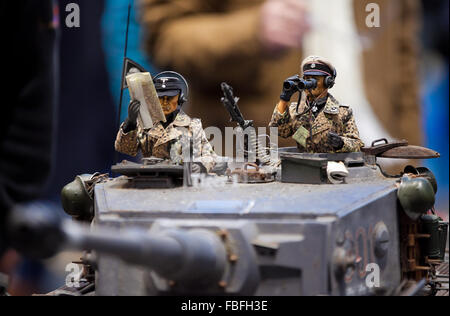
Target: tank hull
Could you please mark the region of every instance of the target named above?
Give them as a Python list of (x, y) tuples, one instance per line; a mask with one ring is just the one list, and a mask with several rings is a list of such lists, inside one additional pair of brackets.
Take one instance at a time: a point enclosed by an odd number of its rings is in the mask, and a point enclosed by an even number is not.
[[(377, 176), (369, 179), (350, 180), (348, 184), (336, 185), (312, 185), (280, 183), (254, 184), (226, 184), (219, 186), (147, 190), (128, 187), (126, 178), (117, 178), (95, 186), (95, 225), (124, 229), (138, 226), (153, 232), (165, 229), (178, 228), (190, 230), (199, 228), (225, 233), (234, 252), (236, 263), (230, 272), (230, 283), (211, 289), (200, 289), (195, 293), (169, 284), (147, 269), (128, 264), (118, 259), (99, 254), (96, 278), (96, 295), (176, 295), (180, 294), (227, 295), (370, 295), (382, 291), (393, 291), (400, 285), (401, 275), (399, 252), (398, 212), (397, 187), (394, 180)], [(347, 259), (352, 257), (352, 262), (341, 262)], [(380, 273), (378, 279), (376, 268)]]

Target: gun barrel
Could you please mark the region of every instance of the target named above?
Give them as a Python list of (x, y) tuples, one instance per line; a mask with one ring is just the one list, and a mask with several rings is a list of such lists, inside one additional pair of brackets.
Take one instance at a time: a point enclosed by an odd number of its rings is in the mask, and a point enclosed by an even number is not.
[(221, 101), (229, 113), (231, 117), (231, 121), (237, 123), (244, 130), (249, 127), (253, 126), (253, 121), (249, 121), (245, 120), (239, 108), (238, 104), (239, 98), (235, 98), (233, 92), (233, 88), (229, 85), (224, 82), (220, 85), (224, 95), (221, 99)]
[(14, 238), (17, 249), (25, 254), (31, 254), (36, 257), (48, 257), (64, 249), (83, 250), (93, 250), (101, 254), (111, 255), (119, 258), (128, 263), (140, 265), (155, 271), (160, 277), (188, 284), (202, 285), (220, 281), (227, 263), (225, 246), (219, 236), (210, 230), (192, 230), (172, 229), (163, 231), (151, 232), (141, 229), (130, 229), (118, 231), (110, 228), (97, 228), (93, 231), (90, 227), (71, 221), (62, 221), (53, 210), (41, 205), (34, 204), (29, 206), (21, 206), (14, 209), (12, 213), (14, 214), (9, 221), (10, 233)]
[(215, 282), (219, 281), (225, 268), (226, 260), (226, 250), (219, 237), (212, 232), (204, 230), (191, 231), (177, 230), (170, 230), (156, 233), (152, 233), (141, 230), (129, 230), (118, 233), (110, 230), (104, 230), (92, 231), (69, 222), (64, 225), (67, 247), (77, 249), (92, 249), (100, 253), (117, 256), (127, 262), (147, 267), (166, 279), (185, 282), (207, 280)]

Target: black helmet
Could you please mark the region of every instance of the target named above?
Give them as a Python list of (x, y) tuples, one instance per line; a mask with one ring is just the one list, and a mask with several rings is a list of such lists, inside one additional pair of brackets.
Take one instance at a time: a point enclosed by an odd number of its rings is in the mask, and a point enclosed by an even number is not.
[(188, 84), (186, 80), (183, 76), (178, 73), (171, 71), (164, 71), (155, 76), (153, 80), (157, 92), (159, 97), (167, 96), (172, 97), (180, 94), (179, 103), (180, 106), (187, 102), (188, 98), (189, 91)]

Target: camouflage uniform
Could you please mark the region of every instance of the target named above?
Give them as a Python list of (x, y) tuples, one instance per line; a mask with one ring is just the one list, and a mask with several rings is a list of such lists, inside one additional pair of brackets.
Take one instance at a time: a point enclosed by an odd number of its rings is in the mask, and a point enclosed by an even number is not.
[(160, 121), (150, 129), (144, 130), (138, 125), (138, 128), (125, 134), (121, 126), (119, 130), (115, 144), (115, 149), (119, 152), (132, 156), (136, 156), (140, 148), (144, 157), (155, 157), (165, 159), (169, 159), (176, 163), (182, 163), (182, 136), (192, 137), (193, 141), (193, 162), (199, 162), (205, 167), (208, 172), (214, 167), (216, 155), (212, 147), (207, 139), (200, 120), (198, 119), (191, 119), (185, 112), (180, 112), (172, 123), (165, 128)]
[[(329, 93), (325, 106), (322, 111), (315, 118), (311, 113), (311, 111), (307, 111), (306, 96), (304, 93), (297, 112), (297, 102), (291, 104), (289, 108), (284, 114), (280, 114), (276, 107), (270, 123), (270, 127), (278, 127), (280, 137), (286, 138), (294, 136), (302, 126), (308, 133), (308, 137), (312, 133), (312, 141), (310, 136), (306, 141), (306, 148), (297, 141), (297, 145), (300, 152), (315, 153), (332, 153), (355, 152), (359, 151), (364, 145), (360, 139), (358, 130), (354, 119), (352, 110), (347, 106), (342, 105)], [(328, 134), (331, 130), (341, 136), (344, 143), (343, 149), (335, 150), (328, 142)]]

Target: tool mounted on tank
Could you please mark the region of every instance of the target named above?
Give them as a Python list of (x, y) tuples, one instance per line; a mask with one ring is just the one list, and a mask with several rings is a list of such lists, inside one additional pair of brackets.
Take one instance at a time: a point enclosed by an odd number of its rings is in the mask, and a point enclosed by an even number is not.
[(184, 169), (189, 166), (186, 166), (172, 163), (167, 160), (151, 157), (153, 158), (143, 158), (141, 163), (137, 163), (126, 160), (111, 167), (112, 172), (128, 177), (130, 187), (146, 189), (144, 188), (172, 188), (183, 185), (184, 177), (190, 177), (190, 173), (186, 173)]
[[(439, 153), (433, 150), (423, 147), (410, 145), (406, 140), (390, 142), (386, 139), (380, 139), (372, 142), (371, 147), (365, 147), (361, 148), (361, 152), (347, 153), (317, 153), (313, 154), (307, 153), (299, 153), (292, 148), (280, 149), (282, 165), (282, 174), (281, 181), (291, 183), (322, 184), (326, 184), (330, 182), (327, 173), (327, 163), (335, 161), (342, 161), (348, 169), (349, 173), (349, 178), (362, 178), (367, 177), (367, 172), (363, 172), (363, 169), (370, 170), (374, 170), (379, 169), (382, 175), (387, 178), (400, 179), (405, 174), (409, 173), (407, 167), (404, 172), (398, 175), (390, 175), (386, 173), (378, 163), (378, 159), (405, 159), (412, 160), (435, 159), (440, 157)], [(434, 176), (430, 177), (427, 176), (427, 180), (433, 181)], [(427, 168), (428, 172), (424, 176), (432, 174)], [(417, 168), (422, 171), (426, 168)]]
[(402, 236), (400, 245), (402, 262), (402, 273), (404, 278), (417, 281), (426, 280), (426, 284), (430, 286), (431, 292), (435, 294), (439, 287), (440, 283), (436, 277), (437, 272), (445, 259), (449, 223), (444, 221), (436, 213), (434, 209), (435, 198), (438, 188), (435, 176), (429, 169), (423, 167), (417, 168), (411, 166), (407, 166), (401, 176), (397, 183), (398, 188), (397, 197), (400, 205), (404, 212), (400, 214), (400, 235)]
[(360, 150), (365, 154), (367, 164), (376, 164), (376, 158), (404, 159), (415, 159), (413, 160), (432, 159), (439, 158), (440, 154), (433, 150), (423, 147), (419, 146), (415, 146), (409, 145), (408, 141), (404, 140), (400, 141), (390, 142), (385, 138), (379, 139), (372, 142), (371, 147), (365, 147)]
[(398, 175), (392, 175), (386, 174), (378, 163), (378, 158), (391, 159), (424, 160), (429, 159), (435, 159), (440, 158), (440, 154), (433, 150), (425, 147), (409, 145), (408, 141), (404, 140), (391, 142), (384, 138), (372, 142), (371, 147), (364, 147), (360, 149), (364, 154), (364, 159), (366, 164), (373, 167), (378, 167), (383, 175), (388, 178), (395, 178), (400, 179), (406, 175), (414, 175), (414, 178), (424, 178), (431, 184), (434, 190), (434, 194), (436, 194), (437, 188), (437, 184), (434, 174), (428, 169), (423, 167), (417, 168), (417, 169), (411, 166), (406, 166), (403, 172)]

